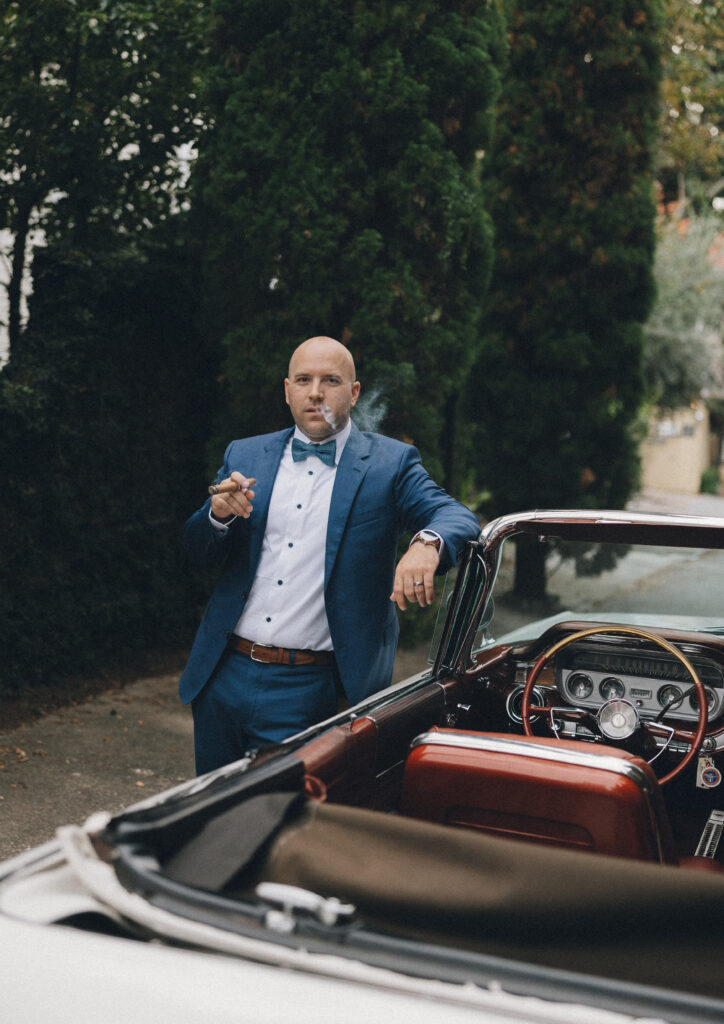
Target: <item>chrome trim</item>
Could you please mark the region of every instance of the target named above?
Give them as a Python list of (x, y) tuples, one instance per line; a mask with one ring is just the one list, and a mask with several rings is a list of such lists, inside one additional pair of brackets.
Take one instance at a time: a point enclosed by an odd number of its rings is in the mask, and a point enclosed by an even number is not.
[(714, 809), (710, 813), (701, 835), (695, 852), (695, 856), (709, 857), (714, 860), (724, 829), (724, 811)]
[[(652, 532), (643, 543), (654, 545), (662, 542), (662, 533), (669, 538), (672, 532), (678, 536), (665, 542), (686, 547), (695, 546), (724, 549), (724, 518), (630, 512), (618, 510), (549, 510), (534, 510), (501, 516), (482, 526), (477, 542), (469, 540), (466, 555), (462, 560), (435, 658), (433, 673), (437, 676), (444, 670), (457, 675), (467, 671), (473, 664), (472, 648), (477, 629), (494, 588), (500, 565), (503, 542), (517, 534), (538, 535), (541, 540), (578, 529), (584, 534), (600, 531), (606, 540), (606, 531), (631, 528), (632, 532), (649, 527)], [(464, 595), (462, 584), (463, 578), (475, 557), (483, 564), (484, 576), (475, 606), (467, 611), (468, 624), (456, 642), (452, 644), (452, 625), (461, 610), (460, 605)]]
[[(517, 685), (511, 690), (506, 699), (505, 706), (506, 712), (510, 720), (518, 724), (522, 724), (522, 716), (517, 712), (513, 710), (512, 705), (516, 698), (522, 697), (525, 687), (522, 683)], [(535, 700), (539, 703), (535, 706), (546, 706), (546, 695), (541, 687), (537, 686), (532, 687), (531, 700), (535, 697)]]
[[(595, 717), (601, 734), (608, 740), (621, 740), (630, 738), (641, 726), (640, 716), (637, 708), (631, 701), (624, 698), (613, 698), (604, 702), (599, 708)], [(629, 720), (624, 723), (629, 732), (614, 734), (605, 729), (603, 716), (615, 713), (615, 704), (620, 706), (619, 713), (625, 715), (629, 712)], [(634, 716), (631, 722), (630, 715)]]
[(691, 528), (702, 527), (721, 529), (724, 537), (724, 518), (655, 513), (641, 513), (618, 510), (559, 510), (535, 510), (501, 516), (487, 524), (482, 528), (479, 540), (486, 548), (518, 532), (521, 524), (539, 522), (543, 528), (541, 532), (545, 534), (545, 527), (552, 524), (585, 525), (678, 526)]
[[(657, 723), (657, 727), (668, 730), (669, 734), (668, 739), (664, 740), (663, 744), (656, 754), (647, 761), (651, 766), (668, 748), (671, 744), (674, 737), (675, 732), (674, 728), (663, 724), (664, 723)], [(684, 753), (688, 752), (690, 748), (690, 744), (685, 746)], [(654, 740), (656, 746), (659, 746), (658, 739), (655, 735)], [(643, 728), (646, 729), (646, 722), (643, 723)]]
[(654, 786), (645, 772), (636, 764), (627, 760), (615, 758), (603, 753), (575, 750), (562, 746), (549, 746), (542, 744), (528, 744), (519, 739), (495, 737), (484, 734), (471, 736), (460, 733), (444, 733), (429, 731), (418, 736), (411, 742), (410, 749), (414, 749), (425, 744), (463, 749), (481, 750), (561, 763), (571, 764), (580, 767), (591, 767), (625, 776), (635, 784), (647, 797), (651, 797), (654, 791)]

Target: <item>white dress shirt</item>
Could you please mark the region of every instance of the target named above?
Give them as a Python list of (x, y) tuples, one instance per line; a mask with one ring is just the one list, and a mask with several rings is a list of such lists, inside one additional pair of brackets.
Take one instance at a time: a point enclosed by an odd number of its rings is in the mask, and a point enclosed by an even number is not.
[[(236, 634), (258, 643), (293, 649), (333, 650), (325, 608), (323, 591), (327, 526), (332, 492), (338, 464), (351, 429), (350, 421), (334, 438), (336, 442), (335, 464), (329, 467), (314, 455), (295, 463), (291, 455), (292, 437), (287, 443), (279, 467), (270, 500), (266, 528), (257, 572), (243, 612), (234, 630)], [(308, 441), (298, 427), (292, 436)]]
[[(329, 467), (313, 455), (295, 463), (291, 455), (292, 439), (309, 440), (297, 426), (284, 449), (270, 499), (266, 528), (256, 575), (242, 614), (233, 632), (256, 643), (292, 649), (311, 650), (333, 650), (324, 601), (324, 577), (327, 525), (337, 467), (351, 430), (351, 421), (333, 437), (336, 442), (335, 464)], [(225, 531), (229, 524), (222, 524), (210, 514), (210, 522), (215, 529)]]

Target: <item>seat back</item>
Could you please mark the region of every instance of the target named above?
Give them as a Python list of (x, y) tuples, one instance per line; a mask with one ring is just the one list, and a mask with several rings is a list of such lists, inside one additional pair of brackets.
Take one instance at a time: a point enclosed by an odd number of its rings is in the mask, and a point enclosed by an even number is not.
[(670, 826), (656, 777), (644, 760), (615, 748), (585, 742), (435, 728), (415, 739), (405, 765), (400, 813), (412, 817), (476, 829), (509, 838), (650, 861), (677, 863)]

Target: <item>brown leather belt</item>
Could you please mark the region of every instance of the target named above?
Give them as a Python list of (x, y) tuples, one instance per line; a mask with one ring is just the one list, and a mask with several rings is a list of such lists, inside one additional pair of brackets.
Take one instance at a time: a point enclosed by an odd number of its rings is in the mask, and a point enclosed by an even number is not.
[(334, 661), (334, 656), (332, 651), (291, 650), (253, 642), (233, 634), (228, 638), (228, 647), (249, 657), (253, 660), (258, 662), (293, 666), (310, 665), (331, 665)]

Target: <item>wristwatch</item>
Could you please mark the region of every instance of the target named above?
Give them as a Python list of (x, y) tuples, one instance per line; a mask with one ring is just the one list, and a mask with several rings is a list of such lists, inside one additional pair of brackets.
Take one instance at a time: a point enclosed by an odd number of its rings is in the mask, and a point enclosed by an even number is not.
[(439, 552), (441, 545), (441, 540), (439, 536), (430, 530), (422, 530), (414, 537), (411, 543), (415, 543), (419, 542), (425, 545), (433, 545)]

